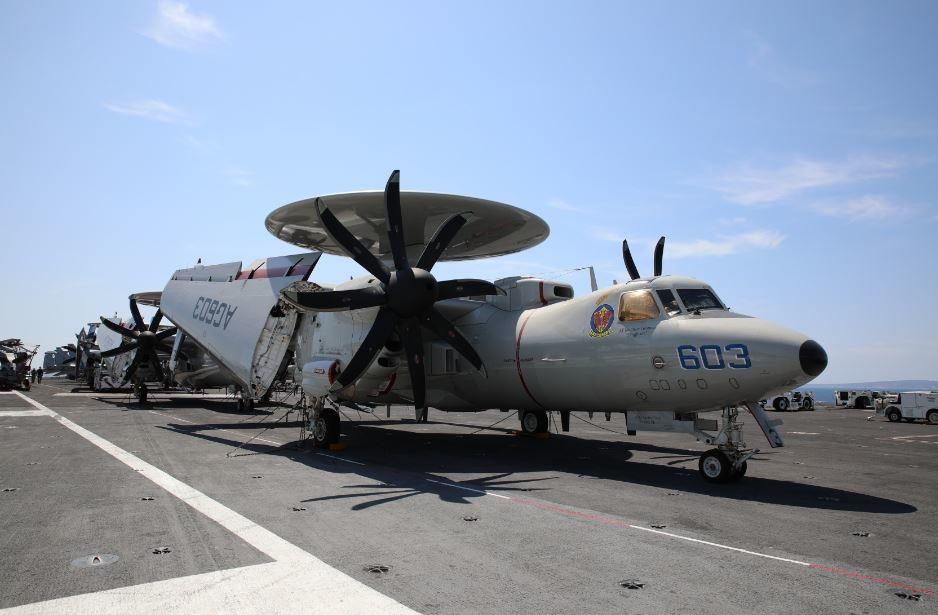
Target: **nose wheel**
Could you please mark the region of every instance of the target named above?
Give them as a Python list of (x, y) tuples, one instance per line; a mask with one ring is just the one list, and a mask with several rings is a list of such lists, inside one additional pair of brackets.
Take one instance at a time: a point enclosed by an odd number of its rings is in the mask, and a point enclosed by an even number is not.
[(735, 461), (731, 460), (731, 455), (719, 449), (713, 449), (700, 456), (699, 463), (699, 470), (703, 478), (709, 482), (722, 483), (741, 478), (746, 474), (748, 467), (747, 461), (741, 457)]

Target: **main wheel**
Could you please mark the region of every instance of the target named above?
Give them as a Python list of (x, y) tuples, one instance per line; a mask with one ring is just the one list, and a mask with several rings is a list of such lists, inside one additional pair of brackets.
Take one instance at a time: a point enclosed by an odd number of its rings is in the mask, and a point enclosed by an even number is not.
[(143, 404), (147, 402), (147, 389), (145, 386), (141, 386), (138, 390), (138, 403)]
[(926, 416), (929, 424), (938, 424), (938, 409), (930, 409)]
[(25, 391), (29, 391), (31, 386), (31, 384), (29, 380), (28, 379), (23, 381), (23, 388)]
[(313, 429), (313, 437), (314, 445), (319, 448), (328, 448), (329, 445), (338, 442), (340, 434), (340, 418), (337, 412), (330, 408), (324, 408), (320, 412), (318, 417), (314, 420)]
[(521, 425), (523, 433), (529, 434), (544, 433), (548, 431), (548, 419), (545, 411), (524, 411), (521, 417)]
[(699, 462), (699, 470), (704, 479), (709, 482), (720, 483), (725, 482), (731, 476), (732, 468), (732, 464), (726, 455), (718, 449), (713, 449), (701, 455)]
[(901, 413), (899, 409), (895, 407), (890, 407), (887, 411), (887, 417), (890, 422), (899, 422), (902, 417)]

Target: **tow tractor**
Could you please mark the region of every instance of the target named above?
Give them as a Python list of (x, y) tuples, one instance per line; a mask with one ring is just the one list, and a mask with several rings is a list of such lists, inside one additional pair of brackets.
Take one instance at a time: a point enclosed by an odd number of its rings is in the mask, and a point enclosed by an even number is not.
[(0, 390), (10, 390), (16, 388), (28, 391), (31, 385), (30, 376), (32, 359), (36, 354), (39, 347), (38, 345), (30, 349), (23, 345), (20, 339), (13, 338), (0, 341)]
[(790, 391), (784, 393), (775, 395), (761, 401), (763, 407), (769, 405), (777, 411), (782, 411), (813, 410), (815, 406), (814, 396), (812, 392)]

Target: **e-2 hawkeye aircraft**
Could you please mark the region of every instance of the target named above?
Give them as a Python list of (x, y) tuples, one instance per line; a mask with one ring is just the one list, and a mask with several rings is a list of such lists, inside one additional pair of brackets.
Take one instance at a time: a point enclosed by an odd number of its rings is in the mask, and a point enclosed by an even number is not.
[[(466, 260), (517, 252), (544, 241), (550, 232), (546, 223), (533, 214), (502, 203), (454, 195), (400, 191), (399, 172), (393, 172), (384, 190), (328, 195), (287, 204), (268, 215), (265, 226), (278, 238), (316, 252), (264, 260), (247, 271), (238, 263), (177, 270), (162, 292), (161, 309), (177, 328), (213, 356), (253, 397), (261, 397), (292, 352), (309, 414), (309, 430), (317, 446), (326, 446), (339, 440), (339, 405), (414, 404), (418, 419), (426, 420), (428, 406), (444, 411), (517, 410), (524, 433), (547, 432), (549, 412), (559, 412), (564, 431), (569, 429), (570, 412), (624, 413), (628, 430), (685, 432), (715, 447), (700, 457), (699, 469), (706, 480), (720, 482), (743, 476), (754, 450), (745, 445), (738, 411), (748, 409), (773, 448), (784, 441), (758, 403), (768, 392), (803, 385), (824, 371), (828, 356), (818, 343), (797, 332), (763, 320), (731, 312), (707, 283), (690, 278), (662, 275), (663, 237), (656, 248), (653, 277), (641, 278), (625, 241), (622, 253), (632, 280), (576, 298), (570, 285), (538, 278), (514, 277), (491, 282), (480, 280), (437, 280), (430, 271), (440, 260)], [(332, 287), (307, 281), (322, 252), (350, 256), (369, 274)], [(701, 417), (706, 412), (721, 412), (717, 421)]]

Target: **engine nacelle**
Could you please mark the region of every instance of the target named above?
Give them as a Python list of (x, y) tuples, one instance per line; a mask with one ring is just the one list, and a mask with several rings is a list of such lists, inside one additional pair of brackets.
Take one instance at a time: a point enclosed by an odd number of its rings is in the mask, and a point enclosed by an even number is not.
[(302, 388), (307, 395), (314, 397), (322, 397), (327, 395), (336, 379), (341, 371), (339, 360), (332, 358), (318, 358), (303, 365), (302, 372)]

